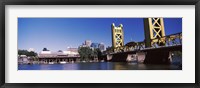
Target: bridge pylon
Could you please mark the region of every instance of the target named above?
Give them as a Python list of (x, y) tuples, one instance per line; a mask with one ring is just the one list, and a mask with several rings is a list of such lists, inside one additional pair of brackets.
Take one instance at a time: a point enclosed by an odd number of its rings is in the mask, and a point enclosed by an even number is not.
[(144, 18), (144, 24), (145, 40), (145, 45), (146, 49), (148, 47), (152, 47), (153, 44), (156, 43), (159, 45), (164, 45), (165, 43), (165, 38), (161, 39), (158, 38), (163, 38), (161, 37), (165, 36), (164, 22), (163, 18)]
[[(121, 23), (118, 27), (116, 26), (115, 25), (113, 22), (111, 26), (112, 30), (112, 45), (114, 49), (115, 47), (115, 49), (120, 47), (124, 46), (124, 37), (123, 26)], [(115, 51), (116, 50), (114, 50), (114, 51)]]

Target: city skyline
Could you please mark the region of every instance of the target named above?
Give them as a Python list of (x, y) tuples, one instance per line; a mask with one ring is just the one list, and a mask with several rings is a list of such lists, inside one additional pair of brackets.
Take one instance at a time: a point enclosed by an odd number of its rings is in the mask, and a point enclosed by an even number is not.
[[(117, 26), (119, 26), (119, 24), (123, 24), (124, 36), (124, 44), (125, 44), (131, 41), (136, 41), (134, 42), (143, 41), (144, 39), (144, 30), (143, 19), (141, 18), (18, 18), (18, 49), (24, 49), (28, 50), (30, 48), (34, 48), (34, 49), (38, 54), (43, 48), (47, 48), (52, 51), (65, 50), (67, 50), (67, 47), (71, 47), (76, 48), (80, 45), (86, 40), (90, 40), (94, 43), (104, 43), (105, 47), (112, 46), (111, 31), (111, 25), (113, 22)], [(182, 32), (182, 18), (164, 18), (165, 31), (166, 35)]]

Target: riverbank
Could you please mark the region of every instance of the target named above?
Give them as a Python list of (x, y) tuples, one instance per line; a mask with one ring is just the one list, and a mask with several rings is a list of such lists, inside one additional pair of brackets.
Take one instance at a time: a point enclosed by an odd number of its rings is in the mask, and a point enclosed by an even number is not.
[(93, 60), (87, 61), (83, 61), (77, 60), (79, 61), (61, 61), (57, 62), (57, 61), (52, 62), (40, 61), (29, 61), (23, 62), (19, 62), (17, 63), (21, 65), (22, 64), (28, 65), (33, 64), (61, 64), (74, 63), (83, 63), (96, 62), (106, 62), (103, 60), (98, 61), (100, 60), (95, 60), (91, 61)]

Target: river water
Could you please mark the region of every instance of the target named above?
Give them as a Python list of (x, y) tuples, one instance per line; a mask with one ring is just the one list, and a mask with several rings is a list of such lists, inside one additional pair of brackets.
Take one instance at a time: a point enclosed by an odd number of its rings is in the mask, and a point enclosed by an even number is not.
[(182, 66), (180, 65), (175, 64), (165, 65), (148, 65), (135, 63), (131, 62), (133, 63), (121, 62), (86, 62), (84, 63), (75, 63), (59, 64), (33, 64), (29, 65), (25, 64), (19, 64), (18, 66), (18, 70), (182, 70)]

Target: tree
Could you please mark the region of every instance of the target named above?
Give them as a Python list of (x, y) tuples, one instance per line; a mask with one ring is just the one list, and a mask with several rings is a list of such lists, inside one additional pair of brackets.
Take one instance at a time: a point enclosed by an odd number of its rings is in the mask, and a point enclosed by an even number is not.
[(100, 59), (102, 55), (102, 53), (100, 49), (97, 49), (97, 55), (98, 59)]
[(101, 50), (98, 48), (92, 49), (89, 47), (79, 47), (78, 51), (81, 58), (81, 60), (85, 61), (94, 60), (94, 58), (100, 58), (102, 54)]
[(91, 59), (92, 53), (92, 49), (91, 49), (88, 47), (79, 47), (78, 51), (81, 58), (81, 60), (85, 61), (89, 61)]
[(26, 55), (28, 51), (26, 50), (18, 50), (18, 55)]
[(22, 55), (31, 56), (35, 56), (33, 57), (37, 56), (37, 53), (36, 53), (32, 51), (30, 52), (26, 50), (18, 50), (18, 55)]
[(107, 46), (106, 51), (111, 53), (112, 52), (114, 51), (114, 47), (108, 47)]
[(94, 58), (97, 58), (101, 51), (99, 48), (95, 48), (97, 49), (94, 49), (93, 54), (94, 52)]
[(37, 56), (37, 53), (36, 53), (32, 51), (30, 52), (29, 53), (28, 51), (27, 56)]

